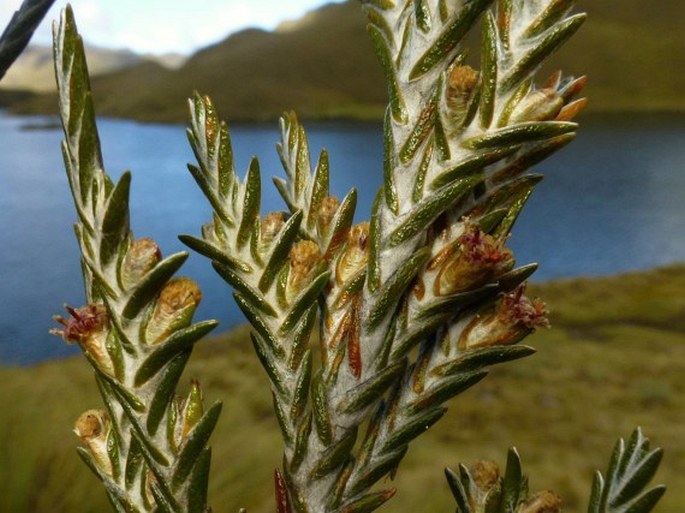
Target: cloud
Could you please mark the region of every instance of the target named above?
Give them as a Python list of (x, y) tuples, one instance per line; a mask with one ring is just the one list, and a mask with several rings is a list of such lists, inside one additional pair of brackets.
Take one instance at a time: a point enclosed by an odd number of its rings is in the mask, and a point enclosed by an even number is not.
[[(280, 22), (299, 18), (308, 11), (323, 4), (327, 0), (291, 0), (287, 2), (280, 0), (208, 0), (192, 4), (184, 0), (98, 0), (70, 0), (75, 12), (80, 31), (87, 42), (94, 45), (113, 48), (129, 48), (139, 52), (165, 53), (170, 52), (190, 53), (201, 47), (217, 42), (232, 33), (247, 27), (275, 28)], [(34, 43), (51, 44), (51, 20), (56, 19), (68, 0), (57, 0), (34, 37)], [(0, 24), (6, 25), (12, 13), (19, 7), (21, 0), (0, 0)]]

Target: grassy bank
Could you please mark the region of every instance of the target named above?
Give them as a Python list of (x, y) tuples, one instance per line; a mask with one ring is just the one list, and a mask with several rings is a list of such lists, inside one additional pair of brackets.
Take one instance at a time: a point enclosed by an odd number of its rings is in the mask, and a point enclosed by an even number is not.
[[(398, 497), (385, 506), (386, 511), (439, 513), (454, 510), (441, 468), (485, 457), (503, 462), (508, 446), (518, 446), (533, 489), (552, 488), (564, 496), (567, 511), (584, 512), (594, 468), (605, 467), (615, 437), (626, 436), (639, 424), (653, 441), (667, 450), (658, 479), (670, 488), (656, 512), (679, 513), (685, 500), (685, 373), (685, 265), (652, 271), (602, 279), (565, 281), (536, 286), (534, 291), (550, 304), (554, 329), (536, 334), (528, 341), (540, 351), (534, 357), (493, 370), (489, 378), (451, 403), (450, 412), (437, 426), (414, 443), (397, 476)], [(89, 370), (82, 359), (69, 359), (28, 368), (0, 370), (0, 440), (0, 511), (42, 513), (98, 513), (110, 510), (99, 484), (75, 454), (77, 439), (70, 431), (74, 419), (85, 409), (100, 405)], [(280, 445), (265, 378), (251, 352), (245, 328), (228, 335), (215, 338), (200, 345), (186, 375), (201, 378), (208, 401), (223, 400), (224, 411), (213, 440), (213, 470), (210, 497), (215, 513), (234, 512), (242, 505), (252, 513), (273, 511), (272, 471), (280, 462)]]

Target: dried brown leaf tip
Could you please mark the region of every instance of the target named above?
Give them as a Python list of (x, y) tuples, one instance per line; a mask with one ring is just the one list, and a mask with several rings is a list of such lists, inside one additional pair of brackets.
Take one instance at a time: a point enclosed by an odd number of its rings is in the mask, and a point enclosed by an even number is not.
[(70, 316), (68, 319), (58, 315), (53, 317), (55, 321), (62, 325), (64, 329), (51, 329), (50, 333), (61, 337), (70, 344), (76, 343), (100, 365), (101, 369), (113, 375), (113, 364), (106, 347), (107, 338), (110, 331), (109, 315), (105, 306), (101, 304), (91, 304), (75, 309), (68, 305), (64, 306)]
[(549, 322), (547, 316), (547, 309), (545, 303), (536, 298), (530, 300), (524, 295), (525, 289), (525, 283), (511, 293), (503, 295), (497, 303), (485, 313), (478, 313), (466, 327), (459, 338), (458, 346), (459, 350), (468, 350), (497, 345), (506, 345), (515, 344), (540, 327), (549, 327)]
[(82, 441), (85, 444), (100, 470), (108, 475), (112, 475), (112, 467), (107, 450), (107, 442), (111, 425), (106, 412), (102, 410), (88, 410), (81, 415), (75, 423), (74, 432)]
[(178, 277), (171, 280), (165, 285), (160, 294), (147, 327), (147, 341), (151, 344), (158, 343), (175, 331), (189, 325), (193, 315), (202, 298), (201, 290), (193, 280), (183, 277)]
[[(451, 247), (444, 250), (448, 255), (444, 260), (434, 283), (434, 291), (436, 295), (443, 296), (475, 289), (511, 269), (514, 264), (514, 258), (512, 252), (504, 246), (505, 239), (497, 239), (481, 231), (477, 225), (472, 225), (467, 222), (464, 233), (456, 241), (456, 250)], [(438, 255), (433, 261), (439, 260), (442, 255)]]

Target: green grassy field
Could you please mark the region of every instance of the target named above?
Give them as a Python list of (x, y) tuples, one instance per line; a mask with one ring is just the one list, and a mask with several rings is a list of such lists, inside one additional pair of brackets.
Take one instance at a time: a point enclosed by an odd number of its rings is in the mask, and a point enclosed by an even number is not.
[[(518, 447), (533, 490), (552, 488), (564, 497), (567, 512), (585, 512), (593, 470), (605, 467), (616, 436), (628, 436), (634, 427), (640, 424), (648, 436), (667, 451), (657, 480), (670, 486), (656, 513), (681, 513), (685, 493), (685, 265), (647, 272), (592, 280), (579, 279), (534, 286), (534, 292), (546, 300), (552, 310), (553, 329), (536, 334), (527, 341), (539, 349), (535, 356), (494, 370), (489, 378), (451, 403), (450, 411), (440, 423), (414, 443), (394, 482), (399, 494), (382, 511), (446, 513), (455, 510), (441, 469), (482, 458), (503, 462), (508, 446)], [(101, 487), (74, 452), (78, 442), (71, 429), (74, 420), (83, 410), (100, 405), (88, 366), (77, 357), (28, 368), (0, 369), (0, 511), (15, 513), (102, 513), (110, 510)], [(273, 512), (272, 471), (280, 462), (280, 445), (266, 381), (247, 341), (247, 329), (241, 329), (230, 335), (220, 336), (200, 344), (185, 376), (201, 378), (207, 401), (223, 400), (225, 409), (213, 439), (213, 469), (210, 498), (215, 513), (234, 512), (245, 506), (250, 513)]]

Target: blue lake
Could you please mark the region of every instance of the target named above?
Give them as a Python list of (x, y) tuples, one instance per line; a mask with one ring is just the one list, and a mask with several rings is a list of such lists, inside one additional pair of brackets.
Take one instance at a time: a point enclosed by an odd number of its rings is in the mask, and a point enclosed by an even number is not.
[[(597, 120), (582, 120), (578, 140), (536, 169), (546, 175), (518, 221), (510, 243), (519, 263), (541, 262), (535, 280), (609, 274), (685, 261), (685, 116), (618, 116)], [(26, 124), (46, 122), (40, 118), (15, 118), (0, 114), (0, 364), (25, 364), (73, 353), (77, 350), (47, 332), (54, 325), (51, 316), (62, 311), (62, 304), (82, 305), (83, 296), (77, 247), (72, 230), (75, 217), (58, 147), (63, 134), (57, 130), (21, 130)], [(210, 219), (210, 209), (184, 166), (193, 160), (182, 125), (154, 125), (102, 119), (99, 124), (106, 169), (116, 179), (125, 168), (134, 171), (131, 203), (133, 231), (137, 237), (152, 236), (166, 255), (186, 249), (175, 237), (181, 233), (199, 234), (199, 226)], [(341, 197), (353, 185), (360, 189), (358, 219), (366, 218), (381, 177), (381, 124), (335, 123), (307, 123), (313, 159), (322, 147), (327, 147), (331, 158), (333, 192)], [(275, 124), (231, 127), (237, 166), (243, 174), (252, 155), (259, 155), (264, 179), (263, 211), (285, 209), (276, 191), (268, 183), (268, 177), (284, 175), (274, 148), (279, 135)], [(198, 281), (205, 295), (197, 319), (217, 318), (224, 331), (243, 320), (233, 303), (228, 286), (215, 276), (207, 260), (192, 253), (182, 272)]]

